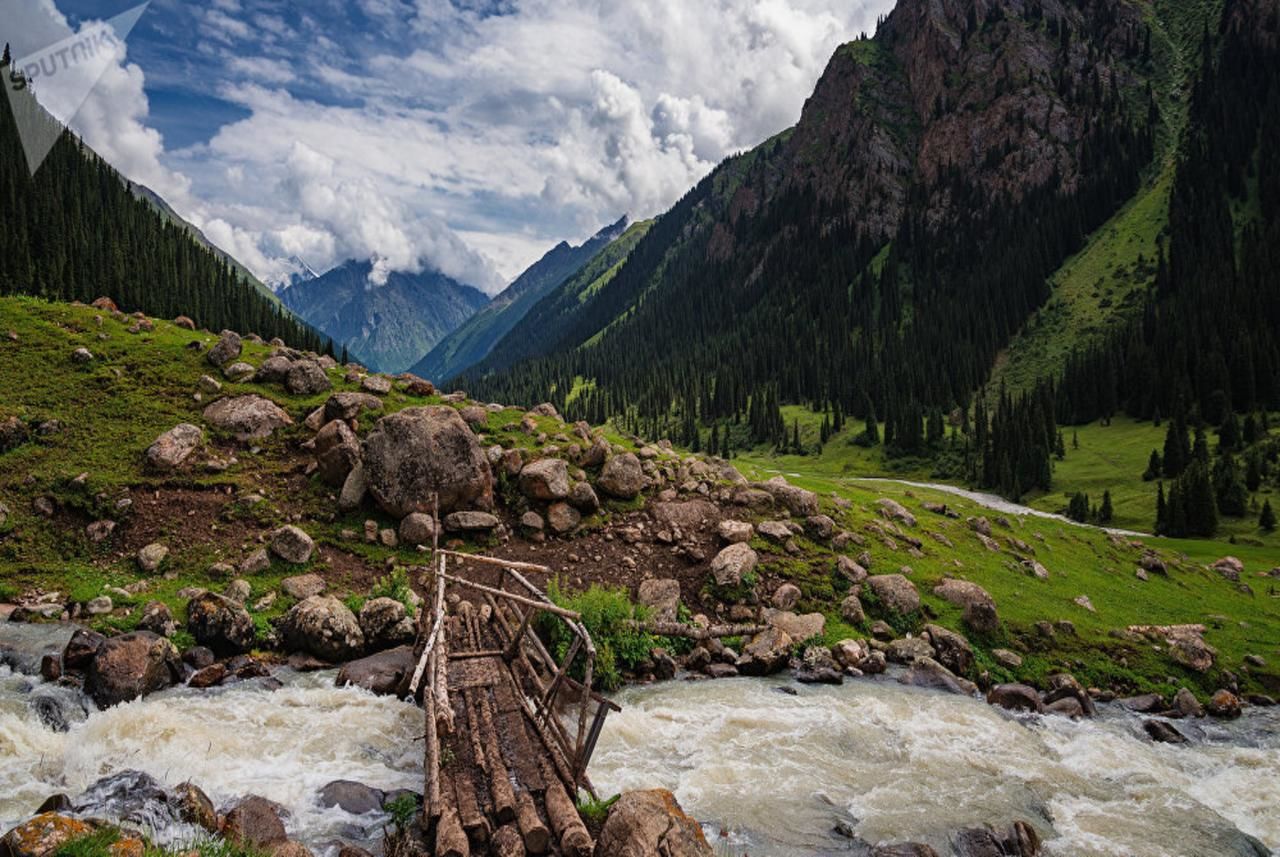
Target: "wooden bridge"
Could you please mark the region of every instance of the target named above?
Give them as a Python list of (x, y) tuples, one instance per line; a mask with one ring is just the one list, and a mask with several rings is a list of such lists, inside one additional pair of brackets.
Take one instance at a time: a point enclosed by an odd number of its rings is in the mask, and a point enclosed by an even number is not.
[[(550, 576), (549, 568), (434, 548), (427, 586), (433, 597), (430, 608), (420, 611), (417, 667), (411, 681), (411, 692), (421, 695), (425, 712), (426, 776), (423, 822), (438, 857), (462, 857), (486, 853), (503, 857), (550, 854), (590, 857), (594, 844), (574, 805), (579, 790), (595, 795), (586, 770), (609, 710), (620, 710), (614, 703), (590, 690), (597, 651), (578, 614), (555, 605), (526, 575)], [(555, 658), (535, 631), (536, 622), (559, 624), (559, 638), (568, 642), (560, 658)], [(581, 669), (580, 682), (570, 674)]]

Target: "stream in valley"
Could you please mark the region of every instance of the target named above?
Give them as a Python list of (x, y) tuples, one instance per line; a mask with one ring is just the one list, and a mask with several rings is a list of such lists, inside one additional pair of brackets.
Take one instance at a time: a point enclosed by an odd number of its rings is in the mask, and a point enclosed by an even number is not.
[[(1077, 722), (1055, 717), (1017, 719), (974, 699), (909, 688), (887, 679), (851, 681), (840, 687), (802, 686), (782, 678), (671, 682), (627, 689), (617, 697), (625, 710), (610, 717), (590, 769), (599, 792), (667, 786), (688, 812), (702, 821), (718, 853), (807, 857), (851, 851), (851, 841), (832, 831), (841, 822), (866, 842), (925, 840), (947, 855), (948, 836), (960, 827), (1024, 819), (1038, 827), (1051, 855), (1116, 855), (1158, 857), (1264, 854), (1280, 845), (1280, 710), (1252, 709), (1238, 722), (1181, 721), (1189, 746), (1154, 745), (1143, 735), (1139, 718), (1107, 705), (1096, 720)], [(320, 807), (316, 793), (331, 780), (354, 780), (384, 789), (422, 788), (421, 712), (411, 705), (332, 685), (333, 673), (276, 672), (285, 687), (272, 691), (253, 681), (207, 691), (177, 689), (92, 714), (78, 693), (20, 673), (66, 641), (70, 629), (0, 624), (0, 687), (0, 827), (23, 822), (48, 795), (63, 791), (74, 798), (102, 776), (140, 769), (169, 787), (190, 779), (222, 806), (253, 792), (286, 806), (290, 833), (323, 854), (340, 838), (372, 844), (384, 819)], [(191, 838), (196, 832), (173, 826), (156, 832), (172, 842)]]

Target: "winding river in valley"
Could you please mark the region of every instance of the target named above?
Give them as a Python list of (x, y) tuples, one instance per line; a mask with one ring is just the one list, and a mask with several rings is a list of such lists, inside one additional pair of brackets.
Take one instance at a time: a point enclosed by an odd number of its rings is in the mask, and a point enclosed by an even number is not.
[[(853, 843), (833, 831), (841, 823), (866, 842), (925, 840), (947, 855), (948, 835), (963, 826), (1025, 819), (1039, 828), (1051, 855), (1125, 855), (1153, 857), (1266, 854), (1280, 843), (1280, 711), (1253, 709), (1238, 722), (1182, 721), (1187, 746), (1157, 745), (1145, 739), (1138, 718), (1109, 705), (1096, 720), (1075, 723), (1062, 718), (1014, 718), (977, 700), (908, 688), (888, 679), (851, 681), (840, 687), (810, 687), (782, 678), (679, 681), (627, 689), (618, 696), (624, 710), (610, 718), (591, 768), (601, 793), (660, 786), (672, 789), (688, 812), (703, 821), (718, 854), (800, 857), (849, 852)], [(407, 704), (332, 685), (333, 674), (278, 672), (285, 686), (273, 691), (253, 681), (211, 691), (172, 690), (102, 712), (87, 713), (78, 693), (25, 674), (43, 651), (60, 646), (68, 630), (7, 625), (0, 632), (0, 718), (0, 827), (23, 821), (47, 796), (61, 791), (74, 797), (99, 778), (127, 769), (144, 771), (170, 787), (188, 779), (205, 789), (220, 807), (253, 792), (286, 806), (290, 831), (320, 853), (332, 853), (337, 838), (373, 844), (385, 819), (319, 807), (317, 791), (330, 780), (351, 779), (384, 789), (421, 788), (421, 710)], [(169, 841), (188, 841), (196, 831), (171, 826), (155, 832)], [(66, 732), (49, 728), (62, 719)], [(94, 814), (112, 815), (107, 804)]]

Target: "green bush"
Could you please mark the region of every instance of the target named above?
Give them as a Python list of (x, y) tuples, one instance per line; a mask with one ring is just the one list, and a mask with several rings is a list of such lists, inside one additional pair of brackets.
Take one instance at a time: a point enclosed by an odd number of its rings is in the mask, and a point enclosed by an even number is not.
[(386, 597), (401, 602), (405, 607), (411, 618), (416, 614), (414, 594), (405, 569), (401, 567), (395, 567), (388, 575), (378, 579), (370, 590), (370, 598)]
[[(622, 685), (621, 669), (630, 669), (648, 659), (657, 641), (653, 635), (630, 626), (627, 622), (647, 620), (647, 610), (633, 603), (625, 590), (601, 587), (594, 584), (586, 591), (568, 595), (561, 590), (558, 581), (553, 579), (548, 584), (548, 596), (556, 605), (578, 612), (595, 645), (597, 654), (592, 685), (607, 691), (615, 690)], [(562, 619), (544, 612), (539, 618), (537, 628), (553, 656), (559, 660), (565, 657), (575, 637)], [(577, 680), (582, 680), (585, 668), (585, 652), (575, 659), (570, 672)]]

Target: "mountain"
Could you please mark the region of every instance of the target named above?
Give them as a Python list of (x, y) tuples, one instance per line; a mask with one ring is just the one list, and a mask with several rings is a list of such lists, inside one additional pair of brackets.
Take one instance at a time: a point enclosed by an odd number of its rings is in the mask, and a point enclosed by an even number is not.
[(285, 305), (329, 336), (369, 368), (389, 372), (402, 372), (489, 301), (482, 292), (430, 269), (420, 273), (392, 272), (383, 286), (370, 284), (371, 262), (351, 260), (316, 278), (299, 281), (279, 293)]
[[(1197, 119), (1184, 94), (1215, 67), (1234, 68), (1223, 45), (1236, 38), (1227, 21), (1250, 19), (1263, 45), (1275, 32), (1275, 0), (1180, 3), (1080, 0), (1044, 2), (902, 0), (874, 34), (838, 48), (793, 128), (722, 164), (654, 223), (609, 281), (546, 329), (536, 309), (459, 382), (475, 394), (500, 401), (550, 401), (575, 418), (619, 420), (628, 429), (697, 445), (718, 425), (737, 447), (764, 442), (791, 446), (793, 432), (780, 415), (780, 404), (804, 405), (837, 421), (876, 416), (890, 425), (886, 442), (903, 455), (942, 449), (946, 417), (965, 429), (976, 398), (1016, 335), (1031, 335), (1062, 300), (1058, 275), (1076, 254), (1102, 242), (1117, 248), (1132, 238), (1107, 227), (1141, 199), (1178, 180), (1229, 156), (1233, 165), (1215, 195), (1215, 211), (1229, 216), (1220, 234), (1249, 234), (1246, 221), (1228, 215), (1258, 209), (1250, 164), (1259, 161), (1269, 95), (1260, 72), (1233, 72), (1237, 100), (1253, 106), (1237, 115), (1212, 114), (1231, 136), (1220, 152), (1189, 144)], [(1041, 366), (981, 416), (998, 426), (1005, 448), (992, 454), (986, 427), (973, 435), (955, 466), (979, 483), (997, 483), (1011, 492), (1049, 485), (1061, 361)], [(1132, 295), (1101, 291), (1099, 272), (1083, 284), (1099, 335), (1142, 312), (1164, 256), (1154, 241), (1149, 255), (1125, 261), (1125, 274), (1142, 273)], [(1166, 408), (1189, 383), (1207, 396), (1224, 383), (1184, 350), (1158, 391)], [(1235, 322), (1236, 349), (1248, 342), (1254, 367), (1279, 366), (1261, 316)]]
[(486, 306), (437, 344), (412, 370), (415, 374), (431, 380), (444, 381), (455, 376), (486, 357), (495, 344), (507, 334), (541, 298), (580, 269), (600, 251), (623, 234), (629, 222), (625, 216), (618, 221), (602, 229), (584, 243), (576, 247), (564, 242), (559, 243), (519, 276)]
[(280, 276), (268, 282), (268, 286), (277, 293), (293, 286), (316, 279), (321, 276), (307, 262), (297, 255), (292, 255), (287, 260), (287, 271)]
[[(127, 312), (139, 311), (165, 318), (187, 316), (210, 330), (234, 329), (285, 340), (297, 347), (322, 350), (326, 342), (277, 303), (230, 257), (213, 247), (154, 193), (130, 182), (42, 108), (30, 91), (14, 91), (0, 109), (0, 205), (7, 228), (0, 230), (0, 294), (27, 294), (49, 299), (89, 302), (105, 295)], [(25, 129), (39, 128), (56, 140), (34, 177), (29, 170), (18, 129), (20, 121)]]

